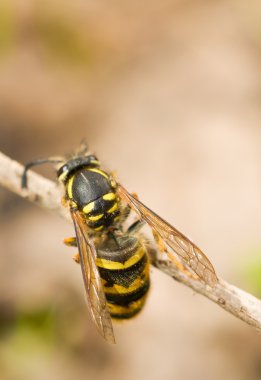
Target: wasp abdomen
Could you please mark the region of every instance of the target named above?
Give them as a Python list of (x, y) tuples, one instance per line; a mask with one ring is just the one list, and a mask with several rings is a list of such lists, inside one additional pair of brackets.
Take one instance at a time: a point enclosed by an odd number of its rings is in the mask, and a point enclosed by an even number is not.
[(113, 318), (123, 319), (132, 317), (140, 311), (144, 305), (150, 284), (149, 275), (149, 261), (147, 252), (145, 248), (135, 237), (130, 236), (118, 237), (115, 242), (113, 239), (107, 240), (105, 247), (99, 247), (97, 263), (102, 281), (110, 313)]

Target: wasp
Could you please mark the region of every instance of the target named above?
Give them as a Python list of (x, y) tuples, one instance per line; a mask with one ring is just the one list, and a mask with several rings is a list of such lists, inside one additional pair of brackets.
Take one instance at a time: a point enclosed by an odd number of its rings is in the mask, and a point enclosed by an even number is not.
[[(64, 186), (63, 204), (69, 208), (75, 231), (75, 237), (65, 239), (64, 243), (78, 248), (78, 253), (75, 257), (75, 261), (80, 262), (87, 299), (87, 303), (92, 319), (101, 335), (108, 342), (115, 343), (115, 339), (112, 324), (112, 318), (127, 319), (136, 315), (144, 306), (150, 286), (149, 268), (150, 264), (150, 256), (156, 250), (139, 232), (145, 223), (151, 228), (155, 241), (157, 250), (168, 255), (168, 265), (175, 266), (208, 285), (213, 287), (219, 281), (213, 266), (205, 254), (187, 237), (142, 203), (135, 194), (130, 193), (116, 180), (114, 175), (102, 169), (98, 158), (93, 154), (89, 152), (87, 146), (83, 145), (77, 154), (68, 159), (61, 157), (53, 157), (32, 161), (25, 166), (21, 181), (22, 187), (27, 188), (27, 172), (29, 168), (45, 163), (53, 163), (57, 165), (57, 178)], [(125, 221), (132, 210), (136, 213), (137, 219), (126, 230), (124, 227)]]

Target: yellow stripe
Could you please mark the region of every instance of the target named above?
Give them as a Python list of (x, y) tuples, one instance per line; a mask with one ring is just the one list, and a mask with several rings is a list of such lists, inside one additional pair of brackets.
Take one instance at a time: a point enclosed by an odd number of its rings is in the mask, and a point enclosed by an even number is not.
[(133, 302), (128, 306), (121, 306), (114, 304), (108, 302), (107, 305), (108, 303), (109, 312), (116, 315), (127, 314), (137, 311), (142, 308), (145, 302), (147, 295), (146, 293), (143, 297), (138, 300)]
[(73, 198), (72, 193), (72, 188), (73, 184), (74, 176), (73, 176), (69, 179), (67, 187), (67, 192), (70, 199), (71, 199)]
[(123, 263), (114, 261), (106, 260), (108, 259), (97, 258), (96, 261), (97, 266), (103, 268), (111, 270), (125, 269), (130, 267), (137, 263), (144, 255), (145, 253), (145, 249), (142, 247), (140, 247), (140, 249), (136, 251), (136, 253)]
[(102, 196), (104, 197), (101, 197), (105, 200), (110, 200), (108, 201), (116, 199), (115, 198), (115, 193), (109, 192), (111, 193), (108, 193)]
[(104, 214), (100, 214), (95, 216), (90, 216), (87, 218), (91, 221), (96, 221), (100, 219), (104, 216)]
[(58, 178), (62, 183), (66, 177), (68, 173), (68, 169), (67, 171), (63, 172)]
[[(132, 284), (131, 286), (127, 287), (122, 286), (117, 284), (115, 284), (111, 287), (107, 287), (107, 285), (104, 289), (106, 294), (126, 294), (134, 292), (138, 289), (143, 286), (146, 280), (148, 279), (149, 275), (149, 265), (150, 264), (146, 265), (143, 272), (142, 273), (143, 277), (141, 280), (141, 277), (137, 278)], [(104, 285), (106, 284), (106, 280), (103, 280), (102, 278), (102, 284)]]
[(116, 209), (117, 211), (118, 206), (117, 202), (115, 202), (115, 204), (106, 212), (109, 213), (113, 213)]
[(102, 230), (104, 226), (102, 225), (93, 229), (96, 231), (98, 231)]
[(84, 206), (82, 211), (87, 214), (91, 212), (93, 210), (95, 203), (95, 201), (89, 203), (85, 206)]
[(101, 170), (96, 168), (88, 168), (89, 171), (95, 172), (100, 174), (106, 178), (108, 179), (109, 178), (107, 174)]

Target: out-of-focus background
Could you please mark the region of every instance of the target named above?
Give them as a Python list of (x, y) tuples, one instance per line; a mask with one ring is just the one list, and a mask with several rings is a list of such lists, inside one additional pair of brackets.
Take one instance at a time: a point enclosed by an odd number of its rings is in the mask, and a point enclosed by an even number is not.
[[(226, 0), (213, 1), (177, 0), (152, 1), (144, 3), (137, 1), (68, 1), (0, 0), (0, 150), (24, 163), (34, 158), (73, 152), (84, 137), (106, 167), (117, 171), (118, 176), (130, 191), (136, 191), (142, 200), (166, 219), (193, 238), (208, 255), (220, 276), (259, 297), (261, 293), (261, 201), (261, 8), (260, 1)], [(187, 380), (207, 379), (253, 380), (261, 378), (261, 337), (252, 329), (207, 300), (155, 270), (151, 273), (152, 287), (146, 307), (139, 317), (130, 322), (115, 325), (117, 345), (113, 348), (102, 341), (91, 324), (85, 304), (80, 268), (72, 261), (72, 250), (62, 245), (62, 239), (73, 234), (72, 225), (46, 210), (40, 209), (1, 188), (0, 195), (0, 280), (0, 380), (90, 379)], [(39, 172), (54, 179), (54, 170), (40, 167)]]

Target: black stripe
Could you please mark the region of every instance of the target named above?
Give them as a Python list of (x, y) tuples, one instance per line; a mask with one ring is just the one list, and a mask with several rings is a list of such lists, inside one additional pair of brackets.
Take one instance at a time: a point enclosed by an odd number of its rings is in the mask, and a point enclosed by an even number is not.
[(141, 310), (144, 306), (146, 300), (146, 296), (145, 296), (138, 305), (133, 304), (129, 306), (129, 311), (128, 311), (124, 313), (117, 313), (117, 310), (115, 313), (111, 312), (110, 314), (112, 318), (119, 319), (128, 319), (133, 317), (141, 311)]
[[(117, 210), (112, 213), (108, 214), (105, 213), (103, 217), (96, 221), (91, 221), (86, 218), (86, 221), (89, 227), (92, 228), (96, 228), (102, 225), (106, 227), (111, 225), (115, 217), (119, 215), (119, 210)], [(101, 211), (100, 213), (102, 213)]]
[[(90, 216), (95, 216), (106, 212), (115, 204), (116, 200), (106, 200), (101, 197), (94, 199), (94, 206), (92, 210), (87, 214)], [(83, 207), (89, 203), (90, 202), (86, 203), (82, 206)]]
[(149, 277), (146, 282), (141, 285), (143, 286), (141, 286), (133, 292), (121, 294), (121, 293), (116, 294), (112, 294), (106, 293), (106, 288), (105, 291), (105, 295), (108, 302), (121, 306), (127, 306), (133, 302), (138, 300), (142, 298), (148, 291), (150, 286), (150, 282)]
[(127, 288), (138, 278), (141, 276), (142, 272), (143, 272), (148, 260), (146, 254), (144, 254), (142, 258), (136, 263), (130, 267), (129, 268), (119, 269), (117, 270), (107, 269), (103, 267), (98, 267), (101, 278), (105, 280), (106, 282), (105, 286), (105, 290), (106, 292), (106, 287), (111, 287), (115, 284), (123, 286)]

